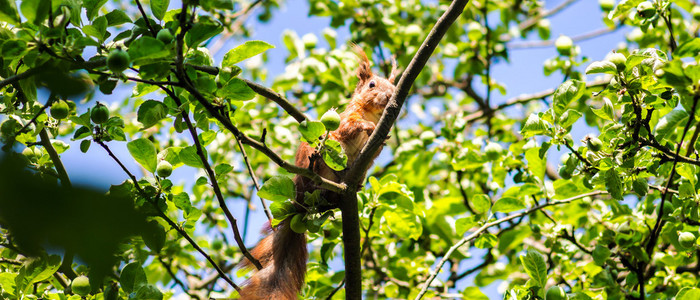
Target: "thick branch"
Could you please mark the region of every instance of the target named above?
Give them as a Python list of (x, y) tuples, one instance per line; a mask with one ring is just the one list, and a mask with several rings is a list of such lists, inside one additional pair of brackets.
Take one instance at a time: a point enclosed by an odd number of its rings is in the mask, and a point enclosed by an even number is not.
[(494, 221), (485, 224), (469, 235), (465, 237), (451, 247), (447, 251), (427, 280), (424, 284), (422, 289), (415, 299), (417, 300), (421, 299), (434, 279), (435, 279), (445, 263), (454, 251), (466, 243), (475, 239), (489, 228), (514, 219), (523, 216), (527, 215), (540, 210), (546, 207), (568, 203), (587, 197), (599, 195), (608, 193), (604, 191), (595, 191), (563, 200), (544, 203), (540, 205), (516, 214), (510, 215)]

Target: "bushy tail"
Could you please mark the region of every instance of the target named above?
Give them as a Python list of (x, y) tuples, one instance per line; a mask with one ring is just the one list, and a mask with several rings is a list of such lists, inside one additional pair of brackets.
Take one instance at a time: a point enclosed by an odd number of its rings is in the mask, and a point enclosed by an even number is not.
[[(276, 230), (272, 232), (260, 242), (250, 253), (259, 260), (263, 268), (255, 273), (245, 284), (240, 293), (240, 299), (247, 300), (266, 300), (270, 299), (289, 300), (298, 299), (298, 295), (303, 287), (308, 253), (306, 247), (306, 236), (293, 231), (290, 227), (289, 219), (280, 223)], [(253, 264), (246, 260), (240, 264), (245, 268), (256, 268)]]

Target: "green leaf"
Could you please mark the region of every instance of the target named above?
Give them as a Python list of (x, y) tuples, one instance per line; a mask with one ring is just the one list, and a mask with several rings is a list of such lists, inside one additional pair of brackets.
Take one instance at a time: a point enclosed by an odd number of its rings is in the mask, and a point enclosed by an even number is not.
[(241, 45), (235, 48), (228, 51), (225, 55), (222, 62), (222, 67), (229, 67), (237, 63), (254, 56), (262, 53), (266, 51), (271, 48), (275, 47), (263, 41), (253, 40), (255, 41), (248, 41)]
[(92, 21), (97, 15), (100, 9), (107, 1), (108, 0), (84, 0), (83, 5), (86, 9), (86, 13), (88, 20), (88, 21)]
[(675, 109), (660, 118), (654, 130), (657, 139), (660, 141), (665, 140), (666, 136), (675, 131), (676, 127), (680, 126), (685, 123), (688, 117), (688, 113), (682, 109)]
[(25, 259), (23, 266), (19, 269), (19, 274), (15, 281), (18, 290), (23, 291), (27, 289), (31, 289), (33, 284), (39, 282), (43, 281), (49, 278), (57, 271), (61, 264), (61, 258), (57, 255), (50, 255), (52, 256), (47, 256)]
[(186, 34), (185, 41), (188, 47), (193, 48), (198, 47), (200, 43), (210, 38), (215, 36), (221, 32), (223, 28), (219, 22), (209, 17), (204, 16), (200, 16), (198, 20)]
[(490, 233), (487, 233), (480, 236), (475, 240), (474, 245), (475, 247), (483, 249), (489, 249), (494, 247), (498, 245), (498, 237)]
[(157, 287), (153, 285), (148, 284), (143, 286), (142, 286), (137, 290), (135, 295), (133, 299), (156, 300), (161, 300), (163, 299), (163, 295)]
[(521, 255), (520, 258), (522, 264), (526, 272), (534, 282), (536, 286), (538, 286), (544, 289), (547, 279), (547, 268), (544, 257), (537, 251), (532, 249), (528, 249), (525, 255)]
[(539, 147), (535, 147), (527, 150), (525, 156), (527, 163), (528, 168), (533, 175), (538, 178), (540, 183), (544, 183), (546, 167), (546, 150), (542, 153), (543, 148)]
[(611, 253), (611, 251), (606, 247), (599, 245), (597, 245), (592, 253), (593, 258), (595, 263), (600, 266), (603, 266), (608, 258), (610, 257)]
[(171, 56), (170, 52), (166, 48), (164, 43), (152, 37), (148, 36), (143, 36), (132, 42), (129, 47), (128, 52), (130, 58), (136, 65), (144, 63), (148, 64), (153, 63), (154, 59), (166, 58)]
[(553, 108), (556, 116), (560, 116), (567, 108), (572, 101), (576, 100), (582, 96), (585, 90), (585, 82), (576, 80), (567, 80), (558, 87), (553, 95)]
[(0, 0), (0, 21), (6, 22), (15, 25), (19, 25), (20, 21), (16, 6), (15, 1), (11, 0)]
[(81, 152), (86, 153), (88, 151), (91, 144), (91, 140), (83, 140), (82, 142), (81, 140), (80, 148)]
[(525, 204), (520, 200), (516, 198), (510, 197), (502, 197), (495, 202), (492, 209), (493, 212), (500, 212), (507, 213), (519, 210), (526, 208)]
[(127, 143), (128, 150), (134, 159), (143, 167), (150, 172), (154, 172), (156, 168), (157, 163), (156, 158), (156, 148), (150, 140), (143, 138), (141, 138)]
[(699, 288), (691, 287), (684, 287), (676, 294), (675, 299), (678, 300), (693, 300), (700, 299), (700, 290)]
[(164, 17), (170, 2), (170, 0), (150, 0), (150, 4), (151, 10), (154, 16), (159, 20), (163, 20)]
[(137, 114), (137, 120), (143, 124), (143, 129), (149, 128), (157, 124), (161, 120), (166, 117), (168, 112), (168, 108), (161, 102), (153, 100), (147, 100), (139, 106)]
[(605, 182), (606, 188), (612, 197), (619, 200), (623, 200), (623, 185), (622, 180), (620, 176), (615, 168), (610, 168), (612, 169), (607, 170), (605, 174)]
[(678, 59), (674, 59), (668, 63), (663, 67), (664, 75), (660, 78), (660, 81), (669, 85), (675, 87), (679, 90), (684, 90), (688, 85), (692, 84), (692, 80), (685, 75), (684, 71), (683, 62)]
[(325, 141), (325, 145), (322, 156), (325, 163), (333, 170), (338, 171), (344, 170), (347, 166), (347, 162), (348, 158), (342, 148), (341, 144), (337, 141), (329, 139)]
[(306, 120), (299, 123), (298, 127), (301, 134), (305, 141), (311, 145), (314, 145), (318, 143), (319, 139), (325, 132), (325, 127), (321, 121), (315, 121)]
[(270, 204), (270, 210), (275, 220), (281, 221), (294, 214), (296, 211), (293, 203), (289, 201), (277, 201)]
[(229, 99), (234, 100), (250, 100), (254, 98), (256, 94), (244, 81), (238, 78), (232, 78), (220, 89), (216, 90), (216, 95), (220, 97)]
[(455, 224), (456, 234), (460, 236), (464, 235), (467, 231), (477, 224), (477, 217), (475, 216), (467, 216), (469, 217), (464, 217), (456, 220)]
[(600, 73), (611, 74), (617, 74), (617, 68), (615, 64), (611, 62), (606, 60), (607, 61), (597, 61), (593, 62), (586, 68), (585, 73), (588, 74), (596, 74)]
[(403, 209), (396, 209), (394, 210), (387, 210), (383, 215), (391, 231), (401, 238), (410, 238), (415, 239), (419, 238), (422, 234), (423, 227), (422, 226), (419, 217), (414, 214), (413, 213)]
[(20, 7), (21, 11), (25, 18), (26, 18), (35, 25), (40, 25), (48, 16), (49, 10), (51, 6), (50, 0), (24, 0), (20, 2)]
[(564, 128), (568, 128), (574, 124), (582, 115), (579, 111), (571, 109), (568, 109), (560, 116), (559, 121), (559, 125)]
[(123, 11), (118, 9), (116, 9), (106, 14), (105, 16), (108, 22), (108, 26), (116, 26), (127, 23), (131, 23), (132, 21), (130, 17)]
[(613, 121), (614, 123), (615, 119), (615, 116), (614, 107), (611, 101), (606, 97), (604, 97), (604, 104), (601, 108), (597, 109), (591, 107), (591, 110), (598, 116), (606, 120)]
[(695, 38), (685, 42), (679, 46), (674, 52), (673, 57), (679, 58), (688, 57), (693, 57), (697, 56), (700, 52), (700, 38)]
[[(197, 168), (203, 168), (204, 166), (199, 155), (197, 154), (197, 150), (196, 146), (192, 145), (184, 148), (179, 152), (179, 157), (180, 161), (186, 165)], [(204, 153), (206, 158), (208, 156)]]
[(474, 286), (470, 286), (465, 289), (462, 293), (463, 297), (463, 299), (476, 300), (489, 300), (489, 299), (478, 287)]
[(464, 148), (452, 159), (451, 164), (454, 170), (464, 170), (477, 168), (482, 167), (484, 162), (486, 162), (485, 156), (478, 152), (474, 150), (468, 148)]
[(548, 126), (540, 118), (536, 113), (532, 113), (528, 118), (523, 126), (521, 130), (521, 135), (525, 138), (531, 137), (537, 135), (542, 135), (547, 133)]
[(632, 185), (633, 189), (637, 194), (641, 196), (645, 196), (648, 192), (649, 189), (647, 180), (644, 178), (636, 178), (638, 179), (634, 180)]
[(126, 265), (122, 270), (120, 276), (119, 281), (123, 290), (128, 293), (139, 289), (143, 286), (148, 285), (146, 275), (139, 262), (133, 262)]
[(263, 185), (258, 192), (258, 196), (264, 199), (275, 201), (283, 201), (289, 199), (294, 200), (296, 195), (294, 182), (288, 176), (277, 175), (267, 180)]
[(100, 16), (94, 20), (91, 24), (83, 27), (83, 32), (88, 35), (94, 37), (102, 42), (105, 38), (107, 31), (108, 22), (105, 16)]
[(472, 207), (472, 208), (476, 213), (481, 214), (487, 212), (491, 206), (491, 202), (489, 196), (484, 194), (478, 194), (470, 197), (470, 203)]

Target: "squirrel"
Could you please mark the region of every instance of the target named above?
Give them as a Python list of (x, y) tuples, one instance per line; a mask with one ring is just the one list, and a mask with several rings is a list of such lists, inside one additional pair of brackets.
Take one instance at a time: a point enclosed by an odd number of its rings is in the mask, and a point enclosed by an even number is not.
[[(255, 273), (246, 283), (240, 292), (240, 299), (251, 300), (273, 299), (288, 300), (298, 299), (298, 295), (303, 287), (308, 257), (306, 235), (294, 232), (291, 228), (288, 219), (281, 222), (274, 231), (269, 227), (269, 234), (250, 253), (259, 260), (263, 268)], [(392, 58), (392, 70), (389, 78), (385, 79), (372, 73), (369, 60), (363, 50), (358, 45), (353, 45), (353, 49), (361, 59), (356, 73), (359, 81), (354, 91), (350, 102), (341, 114), (339, 128), (330, 132), (328, 138), (338, 141), (348, 158), (347, 165), (352, 165), (373, 132), (389, 100), (395, 92), (394, 82), (397, 72), (396, 62)], [(297, 150), (295, 161), (296, 165), (303, 168), (310, 168), (317, 174), (331, 181), (338, 182), (342, 181), (342, 171), (338, 172), (327, 166), (315, 149), (303, 141)], [(303, 203), (305, 193), (319, 189), (311, 179), (296, 174), (294, 180), (296, 191), (295, 203)], [(331, 202), (340, 198), (331, 191), (323, 191), (322, 196)], [(240, 264), (245, 268), (254, 268), (247, 259)]]

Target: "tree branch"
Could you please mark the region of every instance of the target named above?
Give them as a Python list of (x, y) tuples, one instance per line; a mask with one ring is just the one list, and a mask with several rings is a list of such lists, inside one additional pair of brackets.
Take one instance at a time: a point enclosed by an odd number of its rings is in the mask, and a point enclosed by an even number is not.
[[(555, 42), (555, 39), (548, 40), (533, 41), (521, 42), (514, 42), (507, 45), (508, 48), (514, 50), (526, 49), (548, 47), (553, 46)], [(577, 42), (592, 39), (606, 34), (611, 33), (621, 28), (623, 26), (615, 26), (613, 27), (609, 27), (601, 28), (585, 33), (575, 36), (571, 37), (572, 41)]]
[(71, 183), (64, 166), (63, 165), (59, 155), (55, 149), (50, 142), (50, 138), (47, 131), (45, 127), (41, 129), (39, 134), (40, 136), (42, 146), (45, 148), (50, 158), (53, 163), (56, 170), (61, 181), (64, 186), (69, 187), (71, 186)]
[[(232, 228), (235, 240), (241, 251), (244, 255), (258, 270), (262, 269), (262, 266), (258, 260), (250, 254), (246, 247), (244, 242), (241, 237), (236, 218), (232, 214), (227, 205), (223, 196), (215, 174), (204, 153), (204, 149), (199, 140), (196, 130), (190, 120), (186, 110), (184, 110), (180, 113), (184, 120), (196, 147), (196, 152), (210, 181), (220, 207), (224, 213)], [(161, 86), (161, 88), (167, 93), (180, 108), (182, 105), (182, 101), (171, 91)]]
[(546, 207), (551, 206), (569, 203), (586, 197), (590, 197), (598, 195), (607, 194), (605, 191), (595, 191), (589, 193), (583, 194), (570, 198), (562, 200), (550, 202), (547, 202), (519, 213), (507, 216), (502, 218), (485, 224), (469, 235), (465, 237), (449, 248), (434, 270), (424, 284), (422, 289), (415, 299), (416, 300), (421, 299), (426, 292), (431, 283), (436, 277), (446, 262), (454, 251), (466, 243), (475, 239), (489, 228), (514, 219), (523, 216), (527, 215), (540, 210)]
[(134, 186), (141, 195), (147, 199), (150, 204), (154, 206), (155, 209), (164, 220), (183, 237), (188, 241), (193, 248), (206, 258), (209, 263), (214, 267), (221, 277), (235, 289), (240, 292), (240, 287), (235, 284), (226, 274), (221, 268), (188, 234), (162, 211), (158, 207), (152, 200), (152, 199), (140, 186), (136, 178), (114, 154), (105, 143), (99, 140), (95, 140), (108, 154), (122, 169), (133, 182)]

